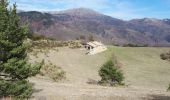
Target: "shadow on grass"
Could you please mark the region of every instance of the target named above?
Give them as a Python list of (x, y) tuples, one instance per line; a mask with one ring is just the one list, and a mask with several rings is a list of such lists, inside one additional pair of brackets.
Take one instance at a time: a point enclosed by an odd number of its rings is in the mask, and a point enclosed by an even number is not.
[(36, 89), (35, 87), (35, 83), (31, 83), (33, 87), (33, 93), (31, 94), (37, 93), (42, 91), (44, 89)]
[(170, 100), (170, 96), (162, 95), (148, 95), (148, 97), (146, 98), (142, 98), (145, 100)]
[(89, 78), (87, 82), (87, 84), (96, 85), (98, 85), (98, 81), (97, 81), (93, 79), (91, 79)]
[(32, 95), (30, 98), (31, 100), (36, 98), (38, 100), (46, 100), (46, 98), (44, 97), (38, 97), (38, 98), (35, 96), (33, 95), (36, 93), (38, 93), (42, 91), (44, 89), (35, 89), (34, 87)]
[[(33, 87), (33, 89), (32, 96), (29, 98), (34, 99), (35, 98), (34, 94), (37, 93), (41, 92), (42, 91), (44, 90), (42, 89), (38, 89), (34, 87), (35, 85), (35, 83), (32, 83)], [(40, 100), (47, 100), (45, 99), (37, 99)]]
[(33, 89), (33, 94), (36, 93), (40, 92), (44, 89)]

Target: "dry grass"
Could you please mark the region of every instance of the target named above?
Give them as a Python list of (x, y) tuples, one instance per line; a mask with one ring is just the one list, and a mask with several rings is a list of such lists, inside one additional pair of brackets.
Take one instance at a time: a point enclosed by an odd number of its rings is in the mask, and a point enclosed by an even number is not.
[(125, 75), (125, 83), (129, 85), (129, 86), (133, 86), (147, 88), (153, 88), (162, 89), (166, 90), (170, 81), (170, 63), (161, 59), (160, 58), (160, 54), (165, 52), (169, 51), (169, 48), (161, 48), (143, 47), (138, 48), (122, 47), (110, 47), (108, 55), (114, 52), (115, 55), (122, 64), (122, 70), (124, 71)]
[(67, 75), (67, 79), (68, 78), (70, 82), (77, 83), (87, 84), (86, 83), (89, 78), (96, 80), (96, 81), (100, 79), (100, 77), (98, 75), (98, 71), (100, 67), (107, 59), (110, 59), (106, 57), (104, 53), (98, 54), (99, 55), (90, 56), (85, 54), (86, 52), (85, 50), (75, 49), (70, 49), (67, 47), (61, 47), (63, 48), (58, 48), (58, 51), (52, 50), (47, 53), (48, 57), (43, 53), (41, 53), (41, 52), (37, 54), (38, 58), (32, 55), (31, 59), (36, 60), (40, 60), (45, 59), (46, 62), (50, 62), (55, 65), (60, 66), (61, 66), (62, 69), (66, 71)]
[[(158, 48), (142, 47), (138, 48), (124, 47), (111, 47), (106, 51), (102, 53), (95, 55), (91, 56), (85, 54), (86, 50), (76, 49), (70, 49), (67, 47), (62, 48), (56, 48), (60, 51), (51, 50), (47, 53), (48, 57), (41, 53), (37, 54), (38, 58), (31, 56), (32, 60), (40, 60), (45, 59), (48, 63), (48, 61), (56, 65), (61, 67), (67, 73), (67, 77), (68, 81), (58, 84), (50, 81), (38, 79), (39, 78), (32, 79), (32, 82), (36, 83), (35, 87), (43, 90), (34, 94), (36, 97), (41, 96), (52, 96), (52, 97), (57, 95), (58, 99), (65, 100), (71, 99), (75, 100), (96, 100), (101, 100), (105, 99), (109, 100), (113, 99), (128, 100), (149, 100), (153, 100), (157, 98), (169, 98), (168, 93), (166, 93), (166, 89), (167, 89), (170, 82), (170, 63), (166, 61), (160, 59), (160, 55), (161, 53), (169, 51), (169, 48)], [(100, 80), (98, 73), (99, 68), (100, 69), (101, 65), (111, 58), (113, 53), (117, 58), (125, 75), (125, 83), (129, 87), (118, 87), (114, 88), (108, 87), (101, 87), (96, 85), (96, 81)], [(93, 85), (89, 85), (88, 83), (89, 82)]]
[(148, 88), (149, 87), (154, 88), (167, 89), (168, 85), (170, 82), (170, 63), (166, 61), (160, 59), (160, 54), (169, 50), (169, 48), (156, 48), (142, 47), (138, 48), (124, 47), (109, 47), (109, 50), (105, 52), (96, 55), (90, 56), (85, 54), (85, 50), (75, 49), (70, 49), (66, 47), (64, 48), (59, 48), (58, 47), (59, 51), (55, 51), (53, 50), (47, 53), (48, 57), (43, 54), (44, 53), (39, 53), (37, 58), (34, 57), (33, 59), (45, 59), (45, 60), (50, 62), (55, 65), (60, 66), (68, 73), (68, 78), (71, 82), (82, 83), (86, 83), (89, 79), (93, 79), (97, 81), (101, 79), (98, 75), (98, 71), (103, 63), (105, 62), (112, 57), (113, 52), (121, 65), (121, 68), (125, 74), (125, 83), (130, 86), (139, 86)]
[(40, 71), (40, 75), (43, 76), (49, 77), (50, 78), (54, 81), (56, 82), (61, 81), (66, 79), (66, 72), (62, 70), (62, 68), (52, 64), (53, 63), (44, 63)]

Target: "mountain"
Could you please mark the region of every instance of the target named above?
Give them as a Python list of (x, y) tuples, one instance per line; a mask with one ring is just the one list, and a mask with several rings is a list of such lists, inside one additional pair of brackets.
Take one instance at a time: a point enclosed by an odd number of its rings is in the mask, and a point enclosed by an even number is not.
[(37, 34), (40, 34), (60, 40), (69, 40), (78, 38), (82, 36), (86, 37), (87, 38), (92, 35), (95, 39), (111, 44), (125, 44), (129, 43), (138, 44), (145, 44), (163, 46), (170, 46), (170, 19), (164, 19), (164, 20), (149, 18), (138, 19), (134, 19), (129, 21), (126, 21), (101, 14), (97, 12), (90, 9), (82, 8), (76, 8), (78, 9), (73, 9), (57, 12), (51, 12), (45, 13), (33, 11), (27, 12), (21, 12), (17, 14), (21, 17), (21, 22), (27, 22), (29, 23), (30, 31)]

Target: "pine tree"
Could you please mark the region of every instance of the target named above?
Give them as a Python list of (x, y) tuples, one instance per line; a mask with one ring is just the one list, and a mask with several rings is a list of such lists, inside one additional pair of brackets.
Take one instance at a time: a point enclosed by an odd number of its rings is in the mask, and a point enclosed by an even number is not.
[(7, 0), (0, 0), (0, 96), (6, 96), (19, 97), (23, 98), (31, 96), (32, 90), (32, 85), (28, 82), (27, 78), (35, 75), (38, 73), (41, 67), (41, 64), (38, 64), (34, 66), (30, 66), (32, 65), (28, 63), (27, 54), (27, 47), (24, 43), (24, 42), (27, 37), (28, 32), (26, 27), (21, 27), (19, 24), (19, 18), (17, 15), (16, 4), (12, 5), (14, 6), (10, 8), (8, 8), (8, 4)]
[(99, 83), (103, 85), (108, 84), (112, 86), (115, 85), (123, 85), (123, 83), (122, 83), (124, 78), (123, 74), (113, 62), (114, 61), (110, 60), (108, 61), (104, 64), (102, 66), (99, 71), (99, 75), (101, 76), (101, 81)]

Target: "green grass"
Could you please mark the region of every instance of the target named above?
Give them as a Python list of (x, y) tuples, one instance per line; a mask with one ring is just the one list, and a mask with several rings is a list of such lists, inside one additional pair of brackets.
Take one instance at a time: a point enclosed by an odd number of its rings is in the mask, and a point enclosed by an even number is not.
[(145, 47), (134, 48), (128, 47), (109, 47), (109, 49), (106, 53), (108, 56), (114, 53), (118, 60), (122, 65), (122, 69), (125, 74), (125, 83), (129, 85), (130, 86), (138, 86), (148, 88), (156, 88), (167, 89), (168, 85), (170, 82), (170, 62), (164, 61), (160, 59), (160, 54), (166, 52), (170, 50), (170, 48), (163, 48)]
[(144, 47), (118, 47), (110, 46), (107, 51), (94, 55), (86, 55), (84, 50), (76, 49), (62, 48), (58, 48), (58, 51), (52, 50), (48, 53), (48, 57), (43, 54), (42, 53), (38, 54), (38, 58), (32, 58), (36, 60), (39, 59), (44, 59), (53, 63), (54, 65), (62, 67), (63, 70), (66, 71), (66, 76), (69, 81), (69, 83), (75, 83), (86, 84), (89, 78), (97, 81), (101, 79), (100, 78), (98, 74), (98, 71), (103, 64), (110, 58), (111, 58), (113, 54), (117, 57), (119, 63), (121, 63), (121, 68), (123, 71), (125, 77), (125, 81), (124, 83), (130, 87), (135, 87), (140, 88), (140, 87), (144, 88), (148, 88), (153, 89), (151, 88), (167, 90), (165, 89), (167, 89), (170, 82), (170, 62), (166, 61), (160, 59), (160, 54), (166, 52), (170, 50), (170, 48), (164, 48)]

